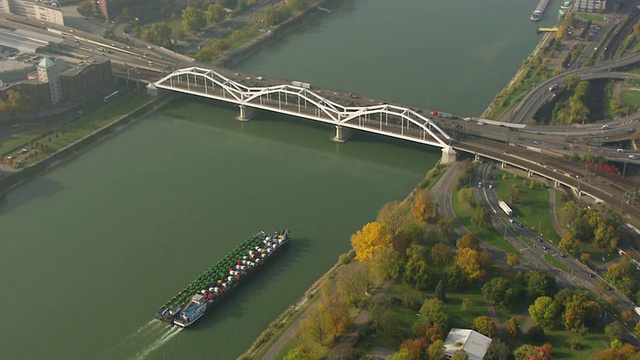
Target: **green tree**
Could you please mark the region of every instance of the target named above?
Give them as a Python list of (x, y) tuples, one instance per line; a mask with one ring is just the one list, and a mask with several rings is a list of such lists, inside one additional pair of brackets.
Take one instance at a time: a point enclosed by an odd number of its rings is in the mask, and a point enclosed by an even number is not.
[(391, 247), (384, 247), (376, 250), (371, 258), (367, 262), (367, 266), (371, 274), (378, 283), (380, 283), (387, 279), (397, 279), (401, 273), (403, 263), (401, 255)]
[(7, 94), (7, 99), (6, 103), (9, 111), (17, 115), (21, 115), (29, 113), (32, 110), (33, 104), (29, 96), (28, 95), (24, 95), (19, 92), (13, 90), (9, 90), (5, 93)]
[(550, 297), (546, 296), (542, 296), (537, 298), (531, 306), (529, 306), (529, 313), (532, 319), (536, 324), (541, 325), (544, 329), (549, 330), (553, 329), (558, 319), (558, 306)]
[(476, 206), (476, 201), (473, 193), (473, 189), (469, 187), (464, 187), (466, 188), (461, 188), (458, 192), (458, 198), (459, 202), (464, 203), (466, 203), (471, 206), (474, 207)]
[(444, 358), (445, 354), (445, 349), (444, 344), (442, 340), (437, 340), (429, 346), (427, 350), (428, 358), (430, 360), (440, 360)]
[(456, 183), (456, 189), (459, 190), (466, 187), (470, 187), (474, 169), (473, 163), (468, 159), (467, 159), (459, 163), (458, 170), (458, 177)]
[(85, 0), (80, 3), (77, 7), (77, 12), (82, 16), (86, 18), (90, 18), (93, 17), (93, 5), (91, 0)]
[(354, 267), (344, 267), (339, 271), (337, 272), (336, 279), (336, 288), (341, 297), (345, 298), (348, 303), (357, 307), (362, 306), (366, 300), (367, 280), (362, 270)]
[(291, 16), (291, 10), (288, 6), (280, 5), (278, 6), (268, 5), (264, 12), (265, 17), (265, 21), (268, 25), (273, 26), (278, 24), (285, 20)]
[(172, 32), (171, 28), (167, 24), (163, 22), (164, 23), (154, 23), (149, 29), (144, 32), (142, 36), (144, 40), (154, 43), (163, 47), (167, 47), (172, 44), (171, 40)]
[(431, 259), (433, 267), (439, 269), (443, 269), (450, 263), (453, 258), (453, 250), (448, 246), (441, 243), (437, 243), (431, 250)]
[(446, 302), (446, 297), (445, 286), (442, 280), (440, 280), (437, 285), (435, 289), (435, 294), (436, 298), (444, 302), (445, 300)]
[(351, 243), (356, 252), (356, 259), (362, 261), (366, 261), (371, 258), (376, 250), (391, 246), (391, 235), (388, 229), (382, 224), (378, 222), (373, 222), (367, 224), (360, 230), (351, 236)]
[(516, 318), (515, 317), (511, 317), (505, 324), (504, 331), (505, 336), (509, 343), (514, 344), (515, 344), (517, 340), (521, 335), (522, 334), (520, 326)]
[(616, 321), (609, 323), (605, 328), (605, 334), (610, 341), (616, 340), (622, 340), (624, 331), (623, 327)]
[(466, 297), (462, 299), (462, 302), (460, 307), (460, 311), (465, 314), (468, 314), (471, 309), (473, 308), (474, 304), (473, 299)]
[(301, 345), (289, 351), (285, 357), (284, 356), (283, 360), (305, 360), (312, 359), (314, 358), (314, 354), (308, 349), (302, 345)]
[(429, 270), (428, 266), (424, 257), (419, 254), (412, 254), (409, 258), (405, 266), (405, 270), (403, 276), (403, 282), (409, 285), (418, 290), (423, 290), (427, 288), (429, 284)]
[(187, 6), (189, 7), (185, 8), (182, 14), (182, 21), (183, 27), (185, 31), (193, 33), (202, 29), (207, 25), (207, 20), (204, 12), (200, 9), (192, 6)]
[(310, 309), (309, 314), (300, 324), (300, 333), (311, 341), (325, 346), (330, 336), (328, 327), (326, 323), (326, 319), (320, 307), (317, 305)]
[(507, 279), (500, 277), (494, 277), (483, 285), (482, 290), (483, 297), (487, 300), (492, 302), (500, 306), (509, 308), (507, 307), (511, 306), (515, 302), (516, 294), (511, 288), (511, 284)]
[(225, 19), (226, 15), (224, 8), (220, 5), (215, 4), (215, 5), (211, 4), (213, 5), (209, 5), (206, 17), (208, 25), (209, 24), (217, 24), (221, 22)]
[(482, 230), (487, 230), (490, 228), (491, 224), (490, 214), (484, 206), (476, 206), (472, 220), (472, 224)]
[(512, 354), (511, 350), (507, 347), (508, 346), (499, 340), (501, 339), (493, 339), (483, 359), (484, 360), (512, 360)]
[(570, 254), (575, 255), (580, 251), (580, 245), (577, 239), (570, 233), (569, 233), (561, 239), (560, 244), (559, 242), (559, 247)]
[(611, 254), (616, 251), (618, 247), (618, 243), (619, 239), (618, 232), (613, 226), (600, 222), (595, 232), (594, 237), (594, 241), (597, 246), (608, 254)]
[(507, 253), (507, 264), (509, 267), (513, 267), (519, 264), (520, 262), (519, 257), (517, 254), (513, 253)]
[(450, 317), (444, 302), (436, 298), (434, 298), (425, 300), (419, 312), (421, 320), (425, 320), (433, 324), (439, 324), (444, 330), (449, 328)]
[(416, 360), (415, 358), (408, 349), (404, 348), (387, 358), (389, 360)]
[(441, 218), (440, 220), (439, 218), (437, 225), (442, 234), (444, 239), (451, 241), (453, 238), (456, 226), (456, 220), (452, 218)]
[(372, 328), (380, 335), (390, 337), (395, 336), (398, 330), (398, 319), (396, 313), (390, 308), (388, 304), (381, 302), (376, 302), (371, 308), (371, 320)]
[(481, 316), (474, 319), (472, 328), (478, 332), (489, 337), (494, 337), (496, 334), (496, 326), (494, 322), (487, 316)]
[(451, 358), (451, 360), (469, 360), (469, 356), (464, 350), (460, 349), (456, 350)]
[(531, 299), (535, 299), (541, 296), (546, 296), (551, 297), (555, 295), (557, 291), (557, 286), (555, 278), (540, 270), (536, 270), (531, 272), (527, 279), (527, 291)]

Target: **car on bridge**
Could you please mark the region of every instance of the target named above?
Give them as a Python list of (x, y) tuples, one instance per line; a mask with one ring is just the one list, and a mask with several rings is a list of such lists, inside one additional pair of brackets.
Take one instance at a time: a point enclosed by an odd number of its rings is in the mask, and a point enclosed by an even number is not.
[(555, 83), (556, 84), (551, 85), (548, 90), (550, 91), (548, 92), (554, 92), (559, 88), (559, 84)]

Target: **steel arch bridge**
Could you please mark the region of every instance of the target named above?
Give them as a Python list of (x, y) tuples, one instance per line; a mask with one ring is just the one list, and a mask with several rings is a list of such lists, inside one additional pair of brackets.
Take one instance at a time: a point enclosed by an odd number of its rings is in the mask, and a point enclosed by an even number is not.
[(308, 88), (286, 84), (270, 86), (247, 86), (228, 78), (214, 70), (196, 67), (191, 67), (177, 70), (154, 83), (156, 88), (180, 92), (237, 104), (240, 106), (240, 120), (248, 120), (250, 109), (261, 109), (332, 124), (336, 127), (336, 141), (343, 141), (342, 128), (355, 129), (375, 133), (442, 148), (449, 148), (451, 137), (430, 119), (409, 108), (397, 105), (383, 104), (368, 106), (346, 106), (322, 96)]

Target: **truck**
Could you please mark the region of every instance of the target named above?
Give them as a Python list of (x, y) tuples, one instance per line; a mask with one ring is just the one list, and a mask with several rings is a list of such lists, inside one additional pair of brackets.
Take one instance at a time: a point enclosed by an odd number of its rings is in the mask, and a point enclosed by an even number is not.
[(294, 86), (299, 87), (306, 89), (311, 89), (311, 84), (298, 81), (293, 81), (290, 83)]
[(433, 111), (430, 113), (434, 116), (436, 116), (449, 119), (457, 119), (458, 117), (452, 114), (444, 112), (438, 111)]
[(512, 216), (513, 214), (513, 212), (511, 208), (503, 201), (499, 201), (499, 206), (502, 210), (507, 216)]

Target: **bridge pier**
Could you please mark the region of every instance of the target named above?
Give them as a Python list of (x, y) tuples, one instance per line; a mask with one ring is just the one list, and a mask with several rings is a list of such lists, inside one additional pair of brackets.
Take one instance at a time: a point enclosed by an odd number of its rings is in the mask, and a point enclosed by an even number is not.
[(237, 120), (242, 121), (248, 121), (253, 117), (255, 110), (254, 108), (243, 105), (239, 105), (240, 112), (238, 118), (237, 116)]
[(442, 150), (441, 164), (445, 165), (448, 164), (455, 163), (456, 161), (456, 152), (453, 148), (452, 146), (445, 146)]
[(336, 131), (335, 136), (331, 139), (335, 142), (342, 143), (346, 141), (352, 134), (350, 130), (339, 125), (335, 126)]

